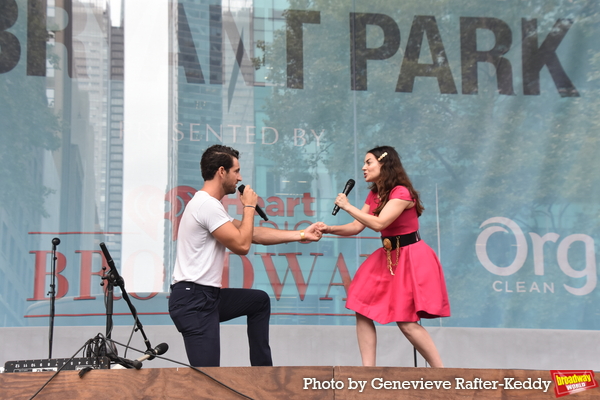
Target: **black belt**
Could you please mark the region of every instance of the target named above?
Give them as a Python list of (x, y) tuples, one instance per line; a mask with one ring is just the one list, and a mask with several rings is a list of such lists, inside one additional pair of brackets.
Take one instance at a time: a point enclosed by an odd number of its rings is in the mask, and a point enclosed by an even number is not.
[(408, 245), (413, 244), (421, 240), (419, 232), (417, 231), (408, 234), (386, 237), (381, 237), (383, 247), (387, 250), (393, 250), (399, 247), (403, 247)]
[(174, 284), (170, 285), (171, 291), (175, 289), (182, 290), (190, 290), (194, 293), (196, 290), (214, 293), (218, 293), (221, 289), (217, 287), (203, 285), (188, 281), (181, 281)]

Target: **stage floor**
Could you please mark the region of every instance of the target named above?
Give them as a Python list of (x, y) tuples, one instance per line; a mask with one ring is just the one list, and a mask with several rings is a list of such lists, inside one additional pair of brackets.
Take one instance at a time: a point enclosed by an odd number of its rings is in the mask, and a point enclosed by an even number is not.
[[(132, 370), (116, 369), (103, 369), (91, 370), (80, 378), (77, 371), (62, 371), (37, 395), (35, 399), (149, 399), (242, 399), (246, 398), (263, 400), (278, 399), (412, 399), (442, 400), (462, 399), (556, 399), (555, 385), (550, 371), (482, 369), (382, 367), (303, 366), (299, 367), (236, 367), (202, 368), (200, 372), (187, 368), (163, 368)], [(29, 399), (53, 376), (55, 372), (21, 372), (0, 374), (0, 399)], [(600, 399), (600, 389), (597, 387), (574, 394), (573, 399)]]

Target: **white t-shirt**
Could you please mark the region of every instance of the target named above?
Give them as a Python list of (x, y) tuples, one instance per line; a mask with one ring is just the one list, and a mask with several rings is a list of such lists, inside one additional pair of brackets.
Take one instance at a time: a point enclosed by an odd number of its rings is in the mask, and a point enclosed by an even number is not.
[(188, 281), (207, 286), (221, 287), (222, 277), (226, 247), (216, 240), (211, 233), (224, 224), (234, 220), (226, 211), (221, 202), (203, 191), (198, 191), (188, 203), (181, 218), (178, 233), (177, 254), (173, 276), (173, 282)]

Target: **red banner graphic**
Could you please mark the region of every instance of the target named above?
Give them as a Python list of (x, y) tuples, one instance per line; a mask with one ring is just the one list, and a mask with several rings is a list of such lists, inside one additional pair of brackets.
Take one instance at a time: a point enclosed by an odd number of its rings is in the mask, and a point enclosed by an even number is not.
[(570, 370), (564, 371), (552, 370), (551, 372), (552, 378), (555, 384), (555, 393), (557, 398), (585, 390), (596, 388), (599, 386), (597, 381), (594, 378), (594, 372), (590, 370)]

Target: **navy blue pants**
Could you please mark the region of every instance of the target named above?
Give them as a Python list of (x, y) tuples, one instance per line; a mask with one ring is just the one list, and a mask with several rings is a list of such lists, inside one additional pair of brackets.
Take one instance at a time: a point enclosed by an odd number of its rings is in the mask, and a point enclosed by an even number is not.
[(247, 331), (250, 354), (250, 361), (252, 366), (272, 366), (271, 350), (269, 343), (270, 297), (262, 290), (231, 288), (219, 288), (201, 285), (190, 282), (179, 282), (171, 286), (171, 293), (169, 299), (169, 313), (178, 330), (183, 335), (186, 351), (191, 366), (199, 367), (220, 366), (220, 338), (219, 323), (247, 315)]

